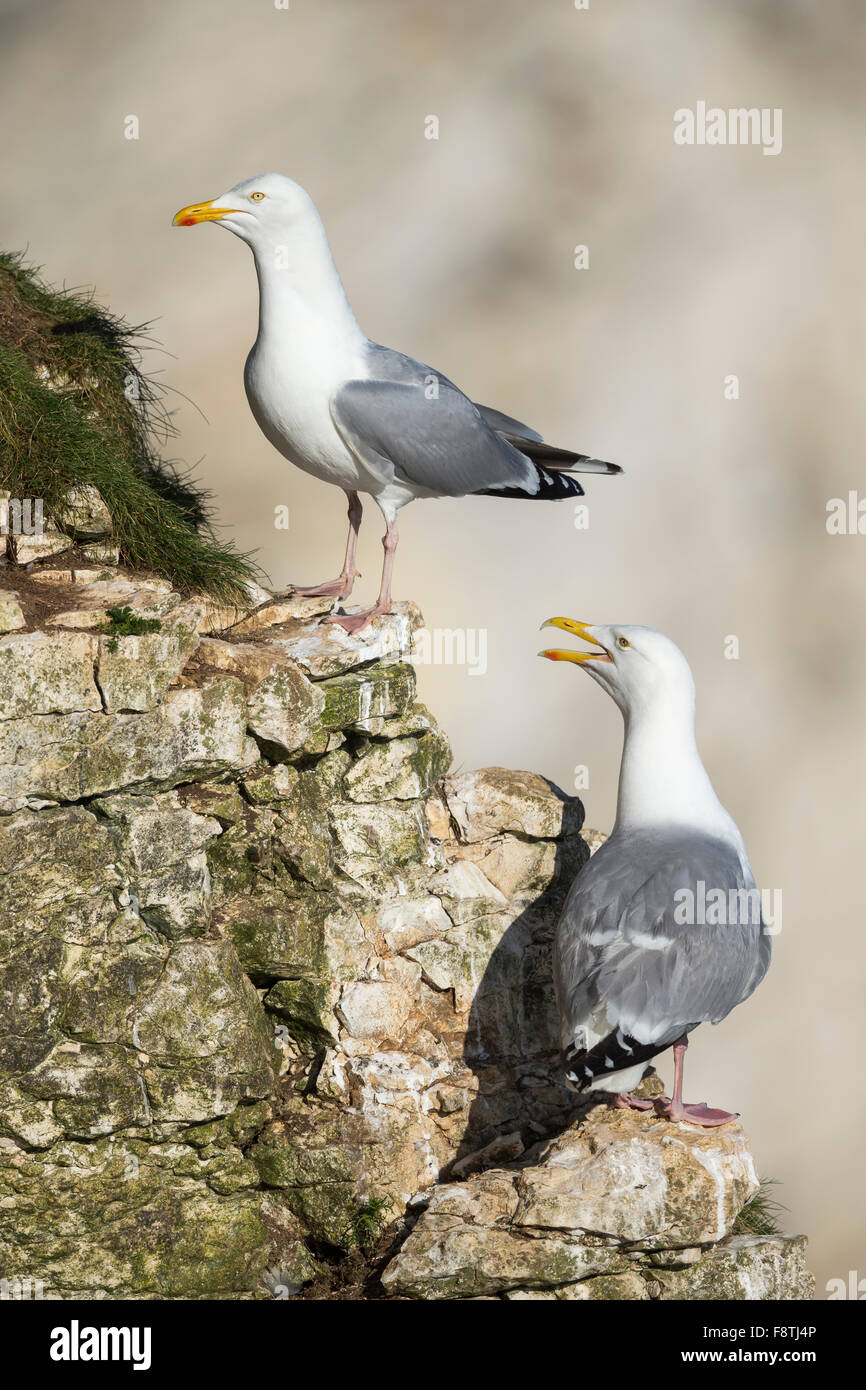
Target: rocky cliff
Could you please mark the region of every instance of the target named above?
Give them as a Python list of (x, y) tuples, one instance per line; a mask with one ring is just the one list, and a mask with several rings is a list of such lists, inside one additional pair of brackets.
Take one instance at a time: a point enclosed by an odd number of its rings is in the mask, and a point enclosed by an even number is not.
[(321, 602), (254, 594), (250, 613), (175, 594), (167, 582), (129, 573), (67, 541), (41, 556), (34, 544), (0, 571), (0, 1158), (0, 1277), (37, 1280), (52, 1298), (789, 1299), (811, 1296), (802, 1237), (748, 1234), (747, 1205), (759, 1187), (746, 1138), (738, 1125), (711, 1132), (577, 1102), (560, 1081), (550, 959), (551, 937), (563, 894), (598, 838), (582, 834), (583, 806), (535, 774), (492, 768), (449, 775), (448, 739), (416, 698), (410, 639), (421, 617), (406, 605), (356, 637), (324, 622)]

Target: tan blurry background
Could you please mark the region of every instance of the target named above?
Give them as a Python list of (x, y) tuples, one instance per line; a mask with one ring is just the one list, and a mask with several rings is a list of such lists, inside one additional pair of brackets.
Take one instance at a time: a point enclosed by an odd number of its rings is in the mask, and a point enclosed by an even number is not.
[[(4, 136), (0, 247), (25, 248), (51, 281), (95, 285), (100, 299), (134, 322), (157, 319), (155, 334), (171, 355), (150, 361), (205, 417), (176, 396), (177, 456), (194, 463), (217, 497), (220, 519), (242, 548), (255, 548), (275, 583), (329, 579), (339, 569), (345, 528), (343, 495), (292, 470), (258, 433), (243, 396), (242, 363), (255, 335), (256, 289), (248, 250), (217, 227), (172, 231), (171, 214), (264, 169), (285, 171), (307, 187), (320, 207), (357, 318), (370, 336), (435, 365), (477, 399), (529, 420), (553, 441), (623, 463), (625, 479), (589, 479), (590, 529), (576, 531), (572, 507), (480, 499), (421, 503), (402, 513), (394, 595), (419, 602), (430, 627), (487, 631), (487, 674), (448, 664), (422, 669), (421, 692), (453, 738), (456, 765), (531, 767), (574, 791), (574, 765), (588, 766), (587, 823), (608, 830), (614, 814), (621, 727), (618, 711), (578, 669), (537, 661), (539, 623), (550, 614), (655, 625), (683, 646), (697, 676), (700, 747), (720, 795), (742, 828), (759, 884), (784, 895), (773, 969), (758, 993), (718, 1029), (701, 1029), (689, 1054), (689, 1096), (741, 1109), (761, 1172), (781, 1179), (786, 1228), (809, 1232), (818, 1284), (866, 1267), (862, 1183), (865, 952), (860, 897), (865, 762), (863, 596), (866, 537), (827, 535), (826, 501), (863, 488), (863, 241), (864, 17), (859, 0), (596, 1), (583, 13), (569, 0), (437, 0), (292, 0), (286, 12), (267, 0), (42, 0), (1, 0), (0, 116)], [(696, 104), (783, 108), (783, 152), (674, 145), (673, 111)], [(372, 598), (379, 578), (381, 519), (371, 504), (362, 536), (360, 598)], [(292, 509), (288, 535), (272, 525), (278, 503)], [(740, 400), (723, 399), (726, 374), (740, 376)], [(573, 268), (575, 244), (589, 245), (590, 269)], [(140, 140), (123, 138), (126, 116), (140, 118)], [(424, 139), (426, 116), (439, 116), (439, 141)], [(739, 638), (739, 660), (724, 659), (727, 636)]]

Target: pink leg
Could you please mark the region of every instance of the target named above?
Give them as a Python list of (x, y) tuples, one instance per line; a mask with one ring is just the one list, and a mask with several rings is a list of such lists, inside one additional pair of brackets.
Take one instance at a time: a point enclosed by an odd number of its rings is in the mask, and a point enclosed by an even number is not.
[(398, 539), (396, 522), (388, 521), (386, 534), (383, 539), (384, 559), (380, 592), (376, 604), (370, 609), (357, 614), (332, 614), (327, 621), (341, 624), (350, 633), (358, 632), (364, 629), (375, 616), (391, 613), (391, 581), (395, 551), (397, 547)]
[(634, 1109), (640, 1111), (646, 1111), (654, 1109), (653, 1101), (646, 1099), (639, 1099), (628, 1093), (622, 1092), (614, 1097), (612, 1104), (614, 1108)]
[(707, 1127), (723, 1125), (737, 1119), (737, 1114), (707, 1107), (705, 1103), (687, 1104), (682, 1101), (682, 1092), (685, 1050), (688, 1046), (688, 1037), (685, 1035), (674, 1044), (674, 1085), (672, 1099), (660, 1098), (653, 1103), (657, 1113), (673, 1121), (683, 1121)]
[(357, 493), (351, 492), (348, 496), (349, 530), (344, 565), (341, 575), (335, 580), (312, 586), (292, 586), (290, 592), (296, 595), (313, 597), (324, 596), (332, 596), (338, 599), (344, 599), (350, 596), (358, 572), (355, 567), (355, 558), (358, 535), (362, 517), (362, 505)]

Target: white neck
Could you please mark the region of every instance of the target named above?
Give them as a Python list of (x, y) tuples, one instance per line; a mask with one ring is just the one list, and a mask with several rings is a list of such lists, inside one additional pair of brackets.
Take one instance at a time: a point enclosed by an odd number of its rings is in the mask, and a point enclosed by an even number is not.
[(325, 232), (318, 215), (313, 213), (300, 228), (295, 227), (283, 243), (277, 235), (257, 240), (252, 246), (259, 287), (259, 319), (257, 345), (284, 344), (289, 335), (308, 335), (300, 340), (332, 347), (338, 357), (345, 348), (355, 349), (365, 339), (352, 311), (331, 253)]
[(616, 824), (616, 830), (682, 824), (740, 842), (739, 832), (719, 801), (699, 756), (694, 733), (694, 701), (690, 698), (684, 708), (681, 702), (650, 702), (636, 710), (624, 711), (625, 733), (620, 775)]

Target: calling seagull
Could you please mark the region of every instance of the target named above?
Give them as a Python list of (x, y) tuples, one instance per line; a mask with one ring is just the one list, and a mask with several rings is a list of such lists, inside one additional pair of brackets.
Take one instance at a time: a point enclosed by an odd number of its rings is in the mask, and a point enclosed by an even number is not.
[(415, 499), (472, 495), (554, 501), (584, 494), (574, 473), (617, 474), (619, 466), (545, 443), (538, 431), (499, 411), (473, 403), (450, 379), (412, 358), (369, 340), (357, 323), (339, 277), (320, 216), (306, 191), (281, 174), (266, 173), (236, 185), (218, 198), (182, 208), (172, 220), (177, 227), (217, 222), (250, 245), (259, 284), (259, 332), (245, 365), (245, 386), (252, 413), (266, 437), (289, 461), (307, 473), (341, 488), (348, 499), (349, 532), (343, 569), (336, 580), (310, 586), (292, 586), (297, 594), (332, 596), (337, 603), (350, 597), (356, 576), (356, 545), (362, 514), (361, 493), (371, 495), (385, 518), (384, 559), (379, 598), (369, 610), (331, 615), (349, 631), (361, 631), (375, 616), (391, 612), (391, 585), (399, 509)]
[[(682, 1099), (684, 1060), (690, 1034), (701, 1022), (719, 1022), (758, 987), (770, 964), (771, 940), (755, 907), (755, 882), (740, 831), (717, 797), (699, 755), (694, 734), (695, 687), (686, 658), (669, 638), (645, 626), (596, 626), (558, 616), (543, 624), (566, 630), (589, 644), (583, 649), (546, 649), (540, 656), (581, 665), (614, 700), (623, 715), (625, 727), (615, 826), (610, 836), (582, 868), (571, 887), (556, 931), (554, 973), (567, 1082), (575, 1091), (611, 1093), (617, 1107), (656, 1111), (671, 1120), (712, 1127), (733, 1121), (735, 1114)], [(673, 1096), (653, 1101), (632, 1095), (651, 1059), (672, 1046), (675, 1055)], [(745, 909), (731, 920), (699, 915), (693, 922), (676, 911), (684, 892), (699, 900), (719, 892)]]

